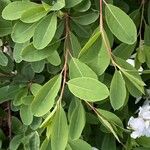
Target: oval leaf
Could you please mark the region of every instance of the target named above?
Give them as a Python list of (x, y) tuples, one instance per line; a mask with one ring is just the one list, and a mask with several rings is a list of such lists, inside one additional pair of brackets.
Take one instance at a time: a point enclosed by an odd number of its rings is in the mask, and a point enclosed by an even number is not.
[(33, 35), (37, 24), (36, 23), (32, 24), (27, 24), (20, 21), (16, 23), (13, 29), (11, 36), (12, 40), (17, 43), (24, 43), (30, 40)]
[(14, 47), (13, 53), (13, 57), (16, 63), (20, 63), (22, 60), (22, 58), (21, 54), (24, 48), (28, 46), (29, 44), (29, 42), (24, 42), (26, 43), (16, 43)]
[(72, 115), (71, 118), (69, 128), (69, 133), (70, 137), (72, 140), (76, 140), (80, 138), (78, 137), (80, 137), (82, 132), (85, 125), (85, 112), (81, 102), (79, 100), (78, 102), (77, 106), (78, 105), (75, 110), (74, 110)]
[(80, 16), (76, 17), (72, 17), (73, 20), (78, 23), (82, 25), (88, 25), (94, 22), (98, 19), (99, 15), (99, 13), (97, 12), (93, 12)]
[(8, 62), (8, 59), (2, 51), (0, 49), (0, 65), (5, 66), (7, 66)]
[(45, 114), (53, 107), (55, 99), (57, 95), (61, 85), (61, 75), (58, 75), (56, 76), (47, 82), (39, 91), (36, 95), (31, 105), (31, 109), (34, 115), (38, 117), (41, 116), (43, 116)]
[(7, 20), (15, 20), (19, 19), (24, 12), (28, 9), (35, 7), (39, 6), (38, 5), (38, 4), (32, 2), (24, 1), (14, 1), (16, 2), (12, 2), (7, 5), (4, 9), (2, 13), (2, 17)]
[(4, 20), (4, 19), (0, 17), (0, 37), (6, 36), (7, 35), (11, 33), (12, 31), (12, 22), (10, 21)]
[(70, 78), (85, 77), (89, 77), (97, 79), (97, 76), (93, 70), (88, 66), (86, 64), (75, 58), (72, 58), (69, 64), (69, 74)]
[(24, 106), (21, 106), (20, 112), (20, 116), (23, 123), (23, 124), (28, 125), (30, 125), (32, 123), (33, 119), (33, 115), (31, 111), (31, 107), (26, 105), (22, 105)]
[(70, 1), (72, 0), (65, 0), (66, 5), (65, 6), (66, 8), (70, 8), (73, 7), (82, 2), (82, 0), (78, 0), (72, 1), (74, 0)]
[(54, 52), (55, 48), (50, 46), (51, 47), (47, 47), (41, 50), (37, 50), (32, 44), (28, 46), (22, 51), (22, 59), (28, 62), (34, 62), (42, 60), (48, 57)]
[(61, 63), (61, 59), (58, 52), (57, 51), (53, 51), (55, 52), (51, 53), (51, 55), (47, 58), (48, 62), (55, 66), (59, 66)]
[(80, 78), (71, 79), (68, 83), (69, 90), (77, 97), (86, 101), (89, 101), (93, 102), (102, 100), (108, 97), (109, 96), (109, 92), (107, 87), (105, 86), (107, 85), (105, 85), (99, 81), (95, 79), (87, 77), (78, 77)]
[(126, 98), (126, 91), (125, 82), (120, 72), (116, 70), (112, 80), (111, 82), (110, 91), (110, 101), (112, 106), (114, 110), (116, 110), (120, 108), (124, 105)]
[(91, 144), (90, 146), (86, 141), (79, 139), (78, 140), (70, 141), (69, 144), (72, 149), (73, 150), (92, 150)]
[(130, 17), (124, 12), (119, 8), (110, 4), (107, 4), (105, 10), (106, 21), (110, 29), (115, 36), (121, 41), (127, 44), (134, 44), (137, 39), (137, 32), (136, 27), (134, 23)]
[(37, 7), (26, 10), (21, 16), (21, 19), (20, 20), (26, 23), (31, 23), (35, 22), (39, 20), (45, 16), (46, 16), (47, 12), (48, 13), (44, 8), (45, 7), (39, 6), (41, 7)]
[(55, 117), (53, 121), (52, 131), (51, 136), (51, 144), (52, 150), (65, 150), (67, 144), (68, 138), (68, 127), (67, 120), (65, 112), (61, 106), (58, 106), (57, 113), (56, 111)]
[(54, 11), (59, 10), (65, 6), (65, 0), (58, 0), (56, 1), (55, 1), (53, 5), (50, 9), (52, 11)]
[(43, 19), (42, 20), (38, 25), (35, 30), (35, 32), (33, 38), (33, 45), (36, 46), (34, 47), (38, 49), (42, 49), (44, 48), (50, 43), (54, 36), (56, 31), (57, 25), (57, 17), (55, 13), (51, 14), (50, 14)]

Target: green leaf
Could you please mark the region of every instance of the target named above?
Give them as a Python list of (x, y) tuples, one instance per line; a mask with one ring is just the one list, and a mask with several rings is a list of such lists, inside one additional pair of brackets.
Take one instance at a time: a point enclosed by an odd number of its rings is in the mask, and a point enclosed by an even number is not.
[(8, 59), (2, 51), (0, 49), (0, 65), (5, 66), (7, 66), (8, 62)]
[(144, 86), (145, 84), (142, 80), (137, 70), (131, 65), (124, 60), (116, 57), (115, 60), (116, 58), (116, 63), (121, 67), (119, 68), (121, 72), (122, 72), (125, 77), (126, 75), (126, 79), (127, 77), (129, 81), (140, 91), (144, 94), (145, 93), (144, 90)]
[(2, 10), (12, 1), (8, 0), (1, 0), (0, 3), (0, 12), (2, 12)]
[(133, 97), (137, 98), (141, 96), (142, 96), (142, 94), (140, 90), (138, 90), (134, 84), (135, 83), (133, 83), (125, 76), (123, 76), (126, 84), (126, 86), (129, 92)]
[(14, 42), (19, 43), (24, 43), (30, 40), (32, 37), (34, 33), (35, 29), (37, 25), (36, 23), (32, 24), (27, 24), (20, 21), (16, 23), (11, 34), (11, 37)]
[(146, 25), (145, 25), (144, 38), (144, 43), (145, 45), (150, 46), (150, 26)]
[(73, 150), (91, 150), (92, 149), (91, 145), (89, 145), (86, 141), (79, 139), (78, 140), (70, 141), (69, 140), (69, 144), (72, 149)]
[(35, 96), (36, 96), (36, 95), (42, 87), (40, 84), (34, 83), (33, 83), (30, 88), (31, 93)]
[(86, 101), (89, 101), (93, 102), (102, 100), (108, 97), (109, 96), (109, 92), (107, 87), (104, 84), (97, 80), (89, 77), (77, 77), (79, 78), (72, 79), (67, 83), (70, 91), (77, 97)]
[(84, 56), (84, 52), (85, 54), (87, 50), (94, 44), (95, 44), (96, 40), (99, 38), (100, 34), (100, 32), (98, 31), (93, 35), (92, 36), (84, 46), (81, 50), (78, 56), (80, 58), (83, 54)]
[(121, 43), (120, 45), (116, 47), (113, 51), (113, 54), (118, 57), (126, 60), (129, 59), (135, 48), (136, 44), (136, 43), (132, 45), (124, 44), (126, 43)]
[(91, 1), (89, 0), (83, 0), (82, 2), (74, 7), (75, 10), (79, 12), (83, 12), (87, 11), (90, 7), (91, 5)]
[(98, 19), (99, 15), (99, 13), (97, 12), (90, 12), (92, 13), (88, 13), (84, 15), (76, 17), (72, 17), (71, 19), (72, 19), (76, 22), (82, 25), (88, 25), (94, 22)]
[(9, 86), (4, 86), (0, 88), (0, 103), (3, 103), (4, 99), (6, 99), (6, 96), (8, 92)]
[(101, 122), (106, 128), (110, 130), (112, 134), (113, 134), (119, 143), (120, 143), (120, 141), (116, 132), (110, 122), (106, 119), (100, 115), (98, 115), (98, 117)]
[(44, 48), (50, 43), (54, 36), (56, 31), (57, 25), (57, 17), (55, 13), (52, 13), (50, 14), (41, 20), (41, 21), (37, 26), (35, 30), (35, 32), (33, 38), (33, 45), (36, 46), (34, 47), (38, 49), (42, 49)]
[(42, 118), (36, 117), (34, 117), (32, 122), (30, 126), (31, 129), (33, 130), (37, 130), (40, 126), (42, 122)]
[(114, 137), (110, 134), (107, 135), (107, 133), (104, 137), (102, 144), (102, 146), (101, 150), (116, 150), (116, 142)]
[(53, 120), (54, 117), (57, 110), (57, 104), (55, 107), (49, 114), (45, 119), (41, 125), (40, 124), (40, 128), (47, 127), (50, 125)]
[(119, 8), (110, 4), (107, 4), (105, 8), (105, 13), (106, 21), (109, 27), (112, 32), (118, 39), (124, 43), (128, 44), (131, 45), (129, 44), (134, 44), (137, 39), (137, 32), (136, 27), (134, 23), (128, 15)]
[(11, 21), (7, 21), (2, 18), (1, 17), (0, 15), (0, 37), (6, 36), (7, 35), (11, 33), (12, 31), (12, 22)]
[(100, 50), (102, 41), (100, 37), (99, 37), (91, 47), (90, 47), (84, 52), (83, 53), (81, 56), (82, 57), (79, 57), (80, 60), (85, 63), (88, 64), (94, 60), (95, 58), (96, 60), (96, 56), (97, 57)]
[(51, 150), (51, 144), (49, 139), (47, 138), (46, 137), (42, 144), (40, 148), (40, 150)]
[(144, 45), (144, 52), (147, 66), (150, 68), (150, 46)]
[(62, 9), (65, 5), (65, 0), (58, 0), (56, 1), (55, 1), (53, 5), (50, 9), (52, 11), (54, 11)]
[(70, 78), (85, 77), (90, 77), (96, 79), (97, 79), (97, 76), (93, 70), (92, 72), (92, 69), (88, 66), (79, 60), (75, 58), (72, 58), (69, 64), (69, 74)]
[(70, 8), (73, 7), (82, 2), (82, 0), (74, 0), (76, 1), (65, 0), (66, 5), (65, 6), (66, 8)]
[(34, 98), (34, 96), (32, 95), (28, 95), (22, 98), (21, 99), (23, 104), (28, 106), (29, 105), (30, 105)]
[(32, 2), (18, 1), (14, 1), (16, 2), (12, 2), (7, 5), (4, 9), (2, 13), (2, 17), (7, 20), (16, 20), (20, 18), (23, 13), (27, 10), (31, 8), (36, 7), (39, 5), (37, 4)]
[(51, 54), (47, 59), (48, 62), (55, 66), (59, 66), (61, 63), (61, 59), (58, 52), (56, 51), (55, 51), (52, 53)]
[(43, 60), (40, 61), (32, 62), (31, 65), (32, 68), (35, 73), (39, 73), (42, 72), (45, 66), (45, 61)]
[(146, 148), (150, 148), (150, 138), (148, 137), (141, 137), (136, 140), (138, 144)]
[(103, 42), (102, 43), (99, 53), (98, 51), (98, 54), (96, 58), (94, 58), (90, 63), (89, 61), (89, 65), (98, 75), (102, 75), (105, 71), (109, 65), (110, 63), (110, 56), (107, 49), (106, 48)]
[(13, 103), (14, 106), (18, 106), (22, 104), (22, 99), (20, 98), (22, 98), (28, 95), (27, 94), (28, 92), (26, 86), (25, 88), (21, 88), (17, 94), (16, 94), (14, 98)]
[(131, 14), (129, 14), (130, 17), (134, 22), (137, 28), (139, 27), (141, 19), (141, 14), (140, 9), (138, 9), (134, 10)]
[(145, 63), (146, 60), (144, 50), (144, 46), (140, 46), (140, 47), (136, 49), (137, 53), (136, 58), (138, 60), (135, 60), (140, 62), (138, 63)]
[(58, 75), (54, 77), (46, 83), (44, 85), (39, 91), (36, 95), (31, 105), (31, 109), (34, 115), (38, 117), (41, 116), (43, 116), (45, 114), (53, 107), (55, 99), (57, 95), (61, 85), (61, 75)]
[(89, 38), (92, 32), (91, 28), (88, 26), (84, 26), (84, 27), (81, 25), (73, 21), (71, 21), (72, 30), (80, 37), (87, 38)]
[(112, 80), (111, 82), (110, 91), (110, 101), (112, 106), (114, 110), (120, 109), (124, 104), (126, 99), (126, 89), (125, 82), (123, 78), (121, 73), (120, 72), (116, 70)]
[(12, 150), (17, 150), (22, 141), (21, 141), (23, 137), (23, 135), (16, 135), (16, 137), (15, 135), (11, 141), (10, 140), (9, 149)]
[(138, 79), (129, 73), (125, 71), (123, 71), (123, 74), (128, 78), (130, 82), (132, 82), (137, 89), (142, 93), (145, 94), (144, 87), (145, 83), (142, 81)]
[(101, 109), (97, 109), (101, 116), (102, 116), (111, 123), (115, 125), (116, 126), (121, 127), (119, 128), (123, 128), (123, 124), (119, 117), (117, 116), (113, 113), (106, 110)]
[(73, 98), (70, 103), (69, 105), (68, 112), (68, 119), (70, 123), (71, 117), (72, 115), (77, 106), (77, 103), (78, 99), (77, 98)]
[(14, 49), (13, 52), (13, 57), (16, 63), (20, 63), (22, 60), (22, 58), (21, 54), (24, 48), (28, 46), (29, 44), (29, 42), (25, 42), (27, 43), (15, 43)]
[(65, 112), (61, 106), (62, 105), (59, 105), (54, 118), (53, 123), (51, 137), (51, 144), (52, 150), (65, 150), (67, 144), (68, 138), (68, 127), (67, 120)]
[(72, 149), (68, 143), (65, 150), (72, 150)]
[(39, 20), (45, 16), (46, 16), (47, 12), (48, 13), (44, 8), (43, 6), (39, 6), (37, 7), (31, 8), (25, 11), (21, 16), (20, 20), (23, 22), (27, 23), (31, 23), (35, 22)]
[(39, 135), (37, 131), (36, 131), (34, 132), (33, 132), (29, 135), (28, 136), (30, 140), (29, 143), (29, 149), (34, 150), (39, 150), (40, 142), (40, 140)]
[(33, 119), (33, 115), (31, 111), (31, 107), (27, 105), (22, 105), (20, 109), (20, 116), (23, 123), (23, 124), (28, 125), (30, 125), (32, 123)]
[(81, 51), (81, 46), (77, 37), (71, 32), (69, 35), (70, 39), (70, 48), (72, 52), (74, 57), (77, 57), (79, 53), (80, 49)]
[(56, 49), (55, 45), (54, 47), (52, 46), (47, 47), (41, 50), (36, 50), (38, 49), (34, 48), (33, 44), (31, 44), (25, 48), (22, 52), (22, 59), (28, 62), (34, 62), (42, 60), (50, 56)]
[(80, 138), (82, 132), (85, 125), (85, 114), (84, 107), (82, 105), (81, 101), (78, 101), (78, 102), (77, 106), (73, 112), (70, 120), (69, 129), (69, 135), (72, 140), (76, 140)]

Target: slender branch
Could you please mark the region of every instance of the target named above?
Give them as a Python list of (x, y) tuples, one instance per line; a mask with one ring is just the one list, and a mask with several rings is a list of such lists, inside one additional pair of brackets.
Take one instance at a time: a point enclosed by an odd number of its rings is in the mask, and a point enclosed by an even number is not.
[(142, 9), (141, 18), (139, 30), (138, 36), (140, 36), (140, 45), (141, 47), (142, 34), (141, 36), (143, 22), (144, 18), (144, 10), (145, 4), (145, 0), (142, 0), (141, 5)]
[(66, 82), (67, 74), (67, 64), (68, 60), (69, 46), (69, 35), (70, 31), (69, 24), (69, 17), (67, 13), (65, 15), (65, 26), (66, 30), (65, 37), (65, 42), (64, 51), (65, 55), (63, 56), (65, 57), (64, 60), (65, 58), (64, 66), (61, 72), (62, 75), (63, 73), (63, 81), (60, 95), (58, 100), (59, 102), (60, 103), (63, 96), (64, 91)]
[(103, 26), (103, 9), (102, 11), (103, 7), (103, 2), (104, 2), (106, 6), (107, 4), (105, 1), (101, 0), (99, 1), (100, 7), (99, 5), (100, 9), (100, 12), (99, 10), (100, 14), (100, 23), (99, 21), (100, 30), (102, 37), (102, 39), (104, 43), (106, 49), (109, 55), (113, 65), (115, 68), (116, 69), (117, 64), (115, 62), (112, 56), (112, 51), (110, 46), (107, 42), (107, 38), (106, 38)]
[(100, 27), (100, 33), (103, 29), (103, 16), (102, 9), (103, 5), (102, 7), (103, 3), (103, 0), (100, 0), (99, 3), (100, 3), (99, 8), (100, 6), (100, 23), (99, 21)]

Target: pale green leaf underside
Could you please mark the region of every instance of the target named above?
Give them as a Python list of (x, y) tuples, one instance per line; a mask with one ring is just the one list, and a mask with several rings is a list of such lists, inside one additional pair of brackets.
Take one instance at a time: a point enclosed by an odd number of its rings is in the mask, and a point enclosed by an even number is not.
[(38, 116), (43, 116), (45, 114), (53, 107), (55, 99), (57, 95), (60, 88), (61, 82), (61, 75), (57, 75), (46, 83), (45, 84), (39, 91), (36, 95), (32, 103), (31, 108), (32, 111), (34, 115), (40, 117)]
[(53, 121), (52, 131), (51, 138), (51, 144), (52, 150), (65, 150), (67, 144), (68, 138), (68, 128), (66, 115), (62, 107), (63, 106), (59, 106), (55, 115), (55, 117)]
[(78, 101), (78, 105), (73, 112), (71, 118), (69, 126), (69, 135), (72, 140), (76, 140), (79, 139), (79, 138), (81, 135), (83, 129), (85, 125), (85, 112), (82, 104), (81, 101)]
[(7, 5), (4, 9), (2, 13), (2, 17), (7, 20), (15, 20), (19, 19), (24, 12), (29, 9), (32, 8), (39, 6), (38, 4), (26, 1), (14, 1), (16, 2), (12, 2)]
[(106, 21), (112, 33), (121, 41), (127, 44), (134, 44), (137, 38), (137, 32), (136, 27), (134, 23), (130, 17), (124, 12), (119, 8), (110, 4), (107, 4), (105, 9), (105, 13)]
[(120, 108), (124, 105), (126, 98), (126, 91), (125, 82), (120, 72), (116, 70), (112, 80), (111, 82), (110, 91), (110, 100), (111, 104), (114, 109), (115, 110)]
[(40, 6), (38, 7), (37, 7), (29, 9), (22, 14), (20, 20), (23, 22), (27, 23), (31, 23), (35, 22), (39, 20), (45, 16), (46, 16), (47, 12), (48, 13), (44, 8), (45, 7)]
[(84, 63), (79, 60), (80, 59), (72, 58), (69, 64), (69, 74), (70, 78), (83, 77), (89, 77), (97, 79), (97, 76), (93, 70), (88, 66)]
[(37, 26), (34, 33), (33, 39), (33, 43), (34, 47), (38, 49), (42, 49), (44, 48), (50, 43), (54, 36), (56, 31), (57, 25), (57, 17), (55, 13), (51, 13), (53, 14), (50, 14), (44, 18), (42, 20)]
[(92, 101), (90, 102), (98, 101), (102, 100), (108, 97), (109, 96), (109, 92), (107, 87), (105, 86), (107, 85), (105, 85), (99, 81), (95, 79), (87, 77), (80, 77), (72, 79), (67, 83), (70, 91), (77, 97), (86, 101)]

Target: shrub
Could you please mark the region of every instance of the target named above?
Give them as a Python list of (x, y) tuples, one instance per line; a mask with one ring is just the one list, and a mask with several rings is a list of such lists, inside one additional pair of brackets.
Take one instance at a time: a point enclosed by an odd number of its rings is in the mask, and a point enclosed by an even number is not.
[(150, 107), (149, 103), (150, 93), (149, 87), (150, 61), (150, 2), (146, 0), (72, 0), (1, 0), (0, 3), (0, 74), (0, 112), (0, 148), (3, 150), (7, 149), (14, 150), (90, 150), (97, 148), (103, 150), (146, 150), (150, 149)]

